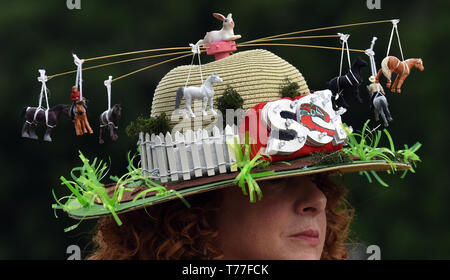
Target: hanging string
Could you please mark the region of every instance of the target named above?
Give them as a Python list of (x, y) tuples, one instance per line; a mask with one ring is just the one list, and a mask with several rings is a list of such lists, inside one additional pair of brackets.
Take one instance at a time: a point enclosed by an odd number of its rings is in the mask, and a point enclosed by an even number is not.
[(91, 58), (85, 59), (85, 61), (90, 61), (104, 59), (121, 56), (136, 54), (152, 52), (164, 51), (179, 50), (188, 50), (191, 48), (189, 47), (172, 47), (168, 48), (165, 48), (153, 49), (137, 51), (128, 52), (116, 54), (109, 55)]
[(200, 57), (200, 52), (201, 54), (199, 46), (195, 46), (197, 47), (197, 51), (196, 52), (198, 56), (199, 66), (200, 73), (202, 85), (204, 83), (203, 78), (202, 71), (202, 67)]
[(357, 26), (375, 24), (391, 22), (393, 20), (383, 20), (379, 21), (375, 21), (358, 23), (341, 25), (327, 27), (317, 28), (305, 30), (298, 31), (287, 33), (276, 35), (271, 36), (244, 42), (241, 44), (253, 43), (262, 41), (268, 39), (282, 37), (287, 36), (304, 33), (311, 32), (326, 30), (341, 28)]
[(112, 76), (109, 76), (109, 79), (104, 81), (104, 85), (105, 85), (107, 89), (108, 103), (108, 112), (111, 108), (111, 90)]
[(389, 54), (393, 37), (395, 30), (397, 37), (401, 54), (402, 60), (402, 61), (406, 60), (404, 58), (401, 44), (400, 39), (398, 28), (398, 23), (401, 21), (397, 19), (395, 19), (391, 21), (393, 25), (388, 46), (387, 51), (386, 57), (390, 55)]
[[(335, 38), (340, 36), (338, 35), (316, 35), (314, 36), (305, 36), (291, 37), (273, 38), (261, 40), (256, 41), (259, 43), (274, 41), (287, 40), (292, 40), (307, 39), (311, 39), (330, 38)], [(246, 44), (245, 42), (242, 44)], [(251, 41), (247, 42), (250, 43)]]
[(189, 81), (192, 67), (195, 56), (195, 53), (193, 53), (191, 62), (189, 68), (187, 80), (186, 80), (184, 88), (185, 86), (186, 88)]
[[(374, 55), (375, 57), (375, 53), (373, 50), (377, 37), (373, 37), (370, 48), (365, 51), (365, 53), (369, 56), (370, 60), (371, 68), (371, 73), (373, 77), (376, 77), (377, 73), (376, 65)], [(379, 83), (375, 83), (376, 85), (377, 91), (383, 93), (383, 91), (380, 84)]]
[(48, 89), (46, 85), (47, 80), (48, 82), (48, 78), (45, 74), (46, 71), (44, 69), (40, 69), (39, 71), (40, 75), (38, 78), (38, 81), (42, 83), (40, 95), (38, 108), (40, 109), (44, 108), (42, 106), (42, 101), (45, 95), (46, 106), (46, 109), (49, 109), (48, 94)]
[[(333, 29), (356, 26), (393, 22), (393, 20), (383, 20), (379, 21), (376, 21), (357, 23), (310, 29), (275, 35), (245, 42), (237, 45), (242, 47), (259, 46), (288, 46), (301, 47), (325, 49), (336, 50), (340, 50), (340, 49), (331, 47), (310, 45), (288, 44), (256, 44), (254, 43), (259, 42), (280, 40), (299, 39), (316, 38), (337, 37), (337, 35), (307, 36), (300, 37), (282, 38), (281, 37), (310, 32)], [(162, 48), (128, 52), (90, 58), (83, 60), (83, 62), (110, 58), (115, 57), (142, 53), (173, 50), (187, 50), (191, 47), (173, 47), (169, 48)], [(86, 68), (83, 70), (88, 70), (107, 66), (126, 62), (133, 61), (155, 57), (179, 54), (184, 52), (180, 52), (178, 53), (162, 54), (158, 55), (131, 59), (99, 65)], [(127, 76), (165, 63), (183, 58), (189, 56), (190, 54), (163, 61), (163, 62), (148, 66), (117, 78), (111, 81), (114, 81)], [(77, 65), (77, 70), (57, 74), (48, 76), (48, 79), (69, 74), (76, 72), (80, 72), (80, 81), (81, 79), (81, 71), (79, 71)], [(357, 52), (364, 52), (363, 50), (351, 49), (347, 47), (348, 51)], [(397, 29), (397, 37), (399, 40), (400, 49), (401, 47), (399, 35)], [(201, 73), (201, 62), (199, 56), (200, 71)], [(402, 56), (403, 58), (403, 53), (401, 49)], [(200, 51), (204, 53), (204, 50)]]
[(372, 76), (376, 76), (377, 75), (377, 71), (374, 56), (375, 56), (375, 52), (373, 50), (375, 43), (377, 39), (377, 37), (373, 37), (370, 48), (365, 51), (366, 55), (368, 55), (370, 59), (371, 69)]
[[(245, 42), (245, 43), (256, 42), (267, 39), (280, 37), (309, 32), (317, 31), (334, 29), (348, 27), (382, 23), (389, 22), (393, 20), (382, 20), (380, 21), (364, 22), (360, 23), (340, 25), (334, 26), (326, 27), (311, 29), (282, 34), (266, 37)], [(90, 58), (85, 59), (86, 62), (96, 60), (98, 60), (127, 55), (138, 54), (152, 52), (164, 51), (177, 50), (189, 50), (191, 47), (171, 47), (167, 48), (163, 48), (143, 50), (137, 51), (127, 52), (109, 55)]]
[(188, 45), (191, 47), (191, 51), (193, 54), (190, 66), (189, 65), (189, 70), (187, 79), (185, 83), (185, 87), (186, 87), (189, 81), (194, 59), (195, 55), (198, 55), (200, 76), (203, 85), (203, 78), (201, 65), (200, 54), (201, 54), (200, 47), (191, 43)]
[[(254, 43), (249, 44), (245, 43), (246, 44), (237, 44), (238, 47), (243, 47), (262, 46), (283, 46), (296, 47), (315, 48), (321, 49), (338, 50), (339, 50), (340, 52), (341, 48), (331, 47), (326, 46), (308, 45), (296, 44), (292, 44), (268, 43), (261, 43), (252, 44)], [(347, 51), (364, 53), (364, 50), (354, 49), (347, 49), (349, 50)]]
[[(97, 65), (89, 67), (84, 68), (83, 71), (85, 71), (108, 66), (118, 64), (135, 61), (153, 58), (157, 58), (162, 57), (176, 55), (190, 53), (190, 51), (186, 51), (182, 52), (178, 52), (162, 54), (155, 55), (142, 57), (130, 59), (123, 60), (104, 64)], [(52, 75), (48, 77), (49, 79), (57, 77), (75, 73), (78, 71), (76, 70), (71, 70), (73, 71), (69, 71)]]
[(75, 65), (77, 66), (77, 70), (75, 86), (77, 86), (79, 90), (80, 94), (80, 100), (83, 101), (82, 86), (82, 65), (84, 62), (84, 60), (77, 57), (77, 55), (73, 54), (74, 60)]
[(338, 33), (338, 37), (339, 36), (342, 43), (341, 57), (340, 64), (339, 76), (343, 75), (342, 74), (343, 59), (344, 53), (344, 48), (346, 45), (347, 54), (349, 69), (351, 68), (350, 54), (349, 51), (348, 42), (349, 34), (346, 34)]
[[(190, 47), (172, 47), (168, 48), (165, 48), (153, 49), (137, 51), (127, 52), (122, 53), (103, 56), (96, 57), (85, 59), (86, 62), (90, 61), (97, 60), (105, 59), (115, 57), (128, 55), (145, 53), (152, 52), (164, 51), (175, 50), (188, 50), (192, 48)], [(295, 37), (291, 39), (299, 39), (318, 38), (337, 37), (336, 35), (324, 35), (322, 36), (313, 36)], [(282, 40), (281, 37), (280, 40)], [(203, 46), (202, 49), (204, 49)]]
[(185, 55), (184, 55), (170, 59), (157, 63), (153, 64), (143, 68), (137, 70), (121, 76), (116, 78), (111, 81), (114, 82), (121, 79), (137, 73), (154, 67), (161, 65), (166, 63), (184, 58), (185, 58), (191, 55), (192, 54), (187, 54)]
[[(340, 25), (327, 27), (317, 28), (305, 30), (298, 31), (276, 35), (253, 40), (241, 43), (240, 46), (247, 46), (247, 44), (252, 43), (269, 41), (280, 40), (287, 40), (287, 38), (279, 38), (282, 37), (297, 34), (317, 31), (334, 29), (348, 27), (392, 22), (392, 20), (382, 20), (380, 21), (364, 22), (360, 23)], [(85, 59), (85, 61), (90, 61), (104, 59), (121, 56), (144, 53), (151, 52), (163, 51), (176, 50), (187, 50), (191, 47), (172, 47), (170, 48), (164, 48), (135, 51), (109, 55), (96, 57)], [(145, 57), (126, 60), (94, 66), (83, 69), (88, 70), (116, 64), (122, 63), (155, 57), (171, 55), (180, 54), (183, 52), (178, 52), (180, 53), (163, 54), (155, 56), (151, 56)], [(302, 39), (315, 38), (338, 37), (335, 35), (325, 35), (321, 36), (315, 36), (293, 37), (290, 39)], [(77, 72), (75, 70), (48, 76), (49, 79), (64, 75), (71, 74)], [(335, 49), (333, 48), (321, 47), (327, 49)], [(359, 50), (355, 50), (359, 52), (364, 52)], [(354, 49), (349, 51), (355, 51)], [(201, 50), (204, 51), (204, 48)]]

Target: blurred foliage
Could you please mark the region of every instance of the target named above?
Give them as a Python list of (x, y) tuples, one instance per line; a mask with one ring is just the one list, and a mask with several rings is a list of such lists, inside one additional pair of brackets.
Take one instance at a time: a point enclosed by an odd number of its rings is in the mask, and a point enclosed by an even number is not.
[[(76, 69), (71, 54), (76, 53), (81, 59), (129, 51), (168, 47), (185, 46), (203, 37), (207, 31), (220, 28), (222, 24), (210, 15), (214, 12), (232, 13), (236, 24), (234, 32), (243, 35), (239, 42), (305, 29), (385, 19), (400, 18), (399, 30), (405, 58), (420, 57), (424, 60), (425, 72), (413, 70), (403, 86), (401, 94), (386, 93), (394, 120), (389, 126), (396, 143), (411, 145), (418, 141), (424, 145), (418, 152), (422, 160), (416, 169), (416, 174), (408, 174), (405, 179), (381, 175), (391, 187), (385, 188), (369, 183), (357, 174), (346, 175), (343, 180), (349, 191), (349, 200), (356, 209), (356, 217), (351, 227), (356, 240), (368, 245), (379, 245), (382, 259), (435, 259), (450, 258), (450, 226), (448, 222), (449, 174), (449, 113), (450, 96), (447, 89), (448, 61), (440, 51), (448, 42), (450, 1), (382, 1), (382, 10), (368, 10), (365, 1), (271, 1), (263, 0), (235, 1), (140, 1), (82, 0), (82, 10), (67, 10), (66, 1), (48, 1), (18, 0), (1, 2), (0, 25), (1, 50), (0, 55), (0, 116), (3, 126), (1, 167), (3, 183), (0, 192), (2, 227), (0, 234), (0, 259), (67, 259), (66, 248), (74, 243), (87, 250), (95, 221), (86, 221), (75, 231), (64, 234), (63, 229), (73, 224), (73, 220), (60, 213), (60, 219), (54, 219), (52, 189), (60, 196), (66, 193), (58, 178), (62, 175), (68, 176), (72, 167), (77, 164), (79, 149), (89, 158), (112, 159), (109, 174), (120, 174), (127, 166), (125, 151), (136, 149), (136, 139), (126, 136), (124, 127), (119, 127), (119, 138), (116, 142), (99, 145), (95, 135), (75, 136), (73, 124), (68, 119), (53, 130), (53, 143), (19, 138), (23, 121), (18, 117), (23, 106), (37, 106), (41, 84), (37, 83), (38, 69), (45, 68), (49, 75)], [(180, 65), (189, 65), (191, 58), (185, 58), (120, 80), (112, 84), (112, 102), (123, 104), (122, 123), (129, 123), (141, 115), (149, 115), (154, 91), (162, 77), (171, 69)], [(339, 73), (340, 51), (288, 47), (260, 46), (273, 52), (295, 66), (304, 75), (310, 89), (323, 90), (326, 81)], [(90, 101), (88, 115), (92, 127), (98, 129), (98, 117), (107, 107), (107, 96), (103, 82), (110, 75), (117, 77), (162, 60), (148, 59), (83, 72), (83, 93)], [(392, 25), (387, 23), (310, 33), (306, 35), (326, 35), (338, 32), (350, 33), (349, 48), (368, 49), (373, 35), (378, 38), (374, 49), (378, 66), (386, 52)], [(70, 103), (70, 93), (76, 77), (74, 73), (49, 80), (47, 85), (51, 91), (50, 104)], [(349, 97), (351, 108), (342, 118), (357, 131), (372, 114), (369, 110), (368, 99), (361, 88), (365, 104), (359, 104)], [(297, 43), (341, 47), (338, 38), (301, 40)], [(85, 67), (131, 58), (127, 57), (87, 62)], [(400, 56), (397, 42), (394, 38), (390, 54)], [(362, 73), (363, 77), (370, 77), (370, 70), (368, 66)], [(211, 57), (202, 56), (202, 63), (213, 61)], [(351, 53), (352, 60), (365, 54)], [(237, 51), (249, 49), (244, 46)], [(45, 131), (41, 126), (40, 135)]]

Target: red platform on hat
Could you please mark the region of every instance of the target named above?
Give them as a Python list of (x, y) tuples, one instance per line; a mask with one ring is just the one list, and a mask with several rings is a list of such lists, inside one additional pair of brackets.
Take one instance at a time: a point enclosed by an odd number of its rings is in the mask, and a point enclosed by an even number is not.
[(218, 60), (229, 56), (231, 51), (232, 52), (237, 50), (235, 41), (217, 41), (219, 42), (214, 42), (206, 45), (206, 50), (208, 55), (215, 55), (215, 59)]

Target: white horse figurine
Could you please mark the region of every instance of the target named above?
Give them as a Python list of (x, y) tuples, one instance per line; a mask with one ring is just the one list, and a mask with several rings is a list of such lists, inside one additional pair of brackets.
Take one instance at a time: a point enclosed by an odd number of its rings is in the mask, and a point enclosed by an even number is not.
[(191, 117), (194, 118), (196, 117), (191, 108), (191, 104), (192, 98), (197, 99), (203, 99), (203, 111), (202, 109), (203, 116), (207, 116), (206, 109), (207, 103), (209, 103), (211, 113), (215, 115), (217, 114), (213, 107), (213, 100), (214, 92), (213, 83), (222, 83), (223, 81), (218, 75), (218, 74), (214, 72), (208, 77), (201, 87), (182, 87), (178, 88), (176, 97), (176, 101), (175, 110), (178, 110), (181, 102), (181, 97), (182, 99), (183, 95), (186, 100), (185, 107), (189, 112)]

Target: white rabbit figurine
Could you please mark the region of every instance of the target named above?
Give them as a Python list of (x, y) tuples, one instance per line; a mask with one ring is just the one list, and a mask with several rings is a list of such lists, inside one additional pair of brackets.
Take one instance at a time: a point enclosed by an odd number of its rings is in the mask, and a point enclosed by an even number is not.
[(223, 26), (221, 30), (217, 30), (208, 32), (206, 33), (205, 37), (197, 42), (196, 46), (203, 46), (210, 43), (220, 41), (230, 41), (235, 40), (241, 38), (241, 35), (235, 35), (233, 29), (235, 25), (230, 12), (226, 18), (222, 14), (218, 13), (213, 13), (213, 16), (222, 21), (223, 21)]

